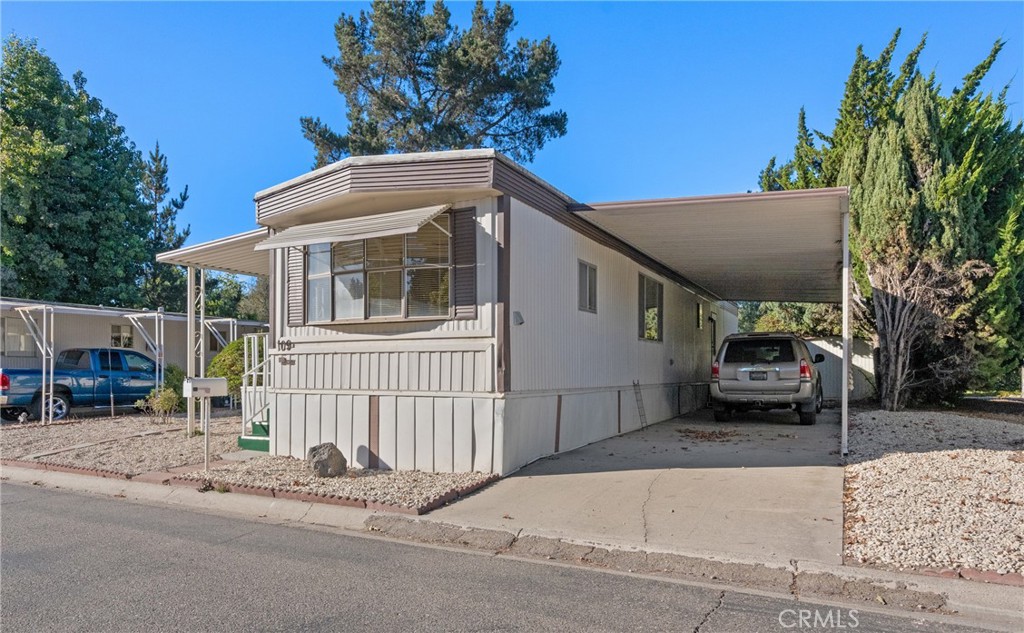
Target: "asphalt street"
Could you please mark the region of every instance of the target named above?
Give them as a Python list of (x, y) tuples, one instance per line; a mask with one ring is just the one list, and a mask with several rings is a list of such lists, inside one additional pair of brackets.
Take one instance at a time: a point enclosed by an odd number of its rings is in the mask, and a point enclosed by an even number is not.
[(683, 584), (351, 536), (334, 532), (284, 526), (5, 483), (0, 490), (0, 628), (6, 633), (37, 631), (157, 632), (162, 631), (358, 631), (690, 631), (702, 633), (752, 631), (848, 630), (863, 631), (966, 631), (974, 629), (898, 616)]

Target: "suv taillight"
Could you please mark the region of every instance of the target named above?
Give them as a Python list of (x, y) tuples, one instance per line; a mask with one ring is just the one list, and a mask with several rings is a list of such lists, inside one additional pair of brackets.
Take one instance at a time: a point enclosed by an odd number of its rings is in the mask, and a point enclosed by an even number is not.
[(711, 375), (713, 380), (719, 379), (720, 368), (719, 361), (714, 361), (711, 370)]
[(801, 359), (799, 364), (800, 372), (800, 379), (811, 379), (812, 377), (811, 370), (809, 365), (805, 359)]
[(8, 375), (0, 373), (0, 391), (7, 391), (10, 386), (10, 379)]

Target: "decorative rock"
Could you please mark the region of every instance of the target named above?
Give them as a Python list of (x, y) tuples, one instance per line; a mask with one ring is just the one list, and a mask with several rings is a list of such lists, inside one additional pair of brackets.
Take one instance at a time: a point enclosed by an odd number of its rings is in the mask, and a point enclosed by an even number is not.
[(334, 443), (328, 442), (311, 447), (307, 453), (307, 463), (315, 476), (320, 477), (337, 477), (346, 473), (347, 469), (347, 461), (341, 452)]

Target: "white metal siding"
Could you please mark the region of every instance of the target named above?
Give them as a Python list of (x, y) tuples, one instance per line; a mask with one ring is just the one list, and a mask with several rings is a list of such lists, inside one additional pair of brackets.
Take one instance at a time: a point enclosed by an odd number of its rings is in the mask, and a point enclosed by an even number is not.
[[(513, 198), (511, 225), (511, 311), (521, 313), (525, 324), (511, 327), (513, 391), (544, 391), (629, 386), (635, 379), (644, 384), (658, 384), (708, 381), (711, 359), (710, 327), (696, 328), (698, 302), (703, 304), (705, 322), (713, 304), (644, 268), (624, 255), (595, 242)], [(664, 340), (658, 343), (637, 338), (637, 297), (640, 272), (664, 284)], [(598, 309), (596, 314), (577, 309), (578, 259), (596, 265), (598, 282)]]

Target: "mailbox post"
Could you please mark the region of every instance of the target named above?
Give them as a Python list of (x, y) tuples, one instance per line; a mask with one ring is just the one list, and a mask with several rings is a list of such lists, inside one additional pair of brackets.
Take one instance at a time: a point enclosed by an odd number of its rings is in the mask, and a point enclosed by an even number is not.
[(183, 382), (183, 397), (200, 399), (201, 407), (201, 425), (204, 435), (204, 470), (209, 471), (210, 445), (210, 398), (228, 396), (227, 378), (186, 378)]

